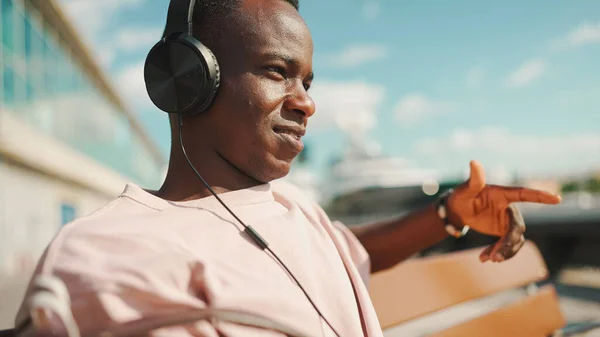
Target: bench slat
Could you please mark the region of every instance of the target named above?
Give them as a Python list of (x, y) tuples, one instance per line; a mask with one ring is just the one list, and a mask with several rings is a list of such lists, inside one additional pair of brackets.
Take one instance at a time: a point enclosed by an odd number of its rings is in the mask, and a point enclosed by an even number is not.
[(551, 335), (554, 331), (563, 327), (566, 323), (559, 306), (558, 297), (553, 286), (545, 286), (537, 293), (512, 304), (467, 322), (463, 323), (441, 332), (435, 334), (429, 337), (468, 337), (472, 336), (503, 337), (509, 336), (514, 337), (546, 337)]
[(534, 243), (528, 241), (517, 255), (504, 263), (480, 262), (478, 257), (484, 247), (438, 256), (409, 260), (387, 270), (374, 274), (370, 282), (369, 291), (383, 329), (460, 303), (494, 294), (494, 293), (540, 281), (547, 277), (547, 270), (543, 258)]

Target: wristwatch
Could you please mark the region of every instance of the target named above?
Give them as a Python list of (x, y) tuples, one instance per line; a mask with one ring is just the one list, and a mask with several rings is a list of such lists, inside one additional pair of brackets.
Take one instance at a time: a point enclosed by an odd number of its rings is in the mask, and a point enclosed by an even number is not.
[(453, 191), (453, 189), (449, 189), (440, 196), (438, 200), (436, 209), (439, 217), (444, 223), (445, 230), (452, 236), (456, 238), (461, 238), (469, 231), (470, 227), (465, 225), (460, 229), (455, 226), (455, 225), (450, 223), (447, 216), (448, 216), (446, 205), (448, 198)]

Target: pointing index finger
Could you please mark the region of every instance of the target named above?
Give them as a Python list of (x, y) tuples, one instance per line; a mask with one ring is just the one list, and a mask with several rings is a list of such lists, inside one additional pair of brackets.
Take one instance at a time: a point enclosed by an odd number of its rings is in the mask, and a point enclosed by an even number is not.
[(545, 204), (557, 204), (561, 202), (561, 197), (555, 194), (544, 191), (527, 188), (519, 187), (504, 187), (503, 191), (505, 198), (510, 202), (529, 202)]

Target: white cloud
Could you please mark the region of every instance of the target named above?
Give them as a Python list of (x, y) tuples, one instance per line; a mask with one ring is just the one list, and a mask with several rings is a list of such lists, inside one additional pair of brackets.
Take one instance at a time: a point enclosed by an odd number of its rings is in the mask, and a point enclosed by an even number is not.
[(485, 74), (485, 70), (484, 67), (480, 66), (474, 66), (467, 72), (466, 79), (466, 84), (467, 88), (472, 89), (477, 89), (481, 87), (484, 79)]
[(79, 31), (83, 32), (87, 38), (92, 39), (102, 30), (111, 27), (107, 24), (112, 16), (125, 8), (138, 6), (146, 0), (144, 0), (60, 0), (61, 7), (69, 16), (71, 21), (75, 23)]
[(143, 73), (144, 71), (144, 61), (132, 64), (122, 69), (117, 75), (115, 81), (117, 86), (127, 102), (131, 103), (135, 110), (139, 110), (142, 108), (153, 107), (153, 103), (148, 96), (145, 85)]
[(581, 167), (586, 166), (600, 165), (600, 134), (594, 133), (576, 133), (558, 136), (547, 135), (543, 136), (512, 133), (505, 129), (496, 127), (484, 127), (475, 130), (457, 129), (446, 137), (434, 138), (426, 138), (415, 143), (414, 149), (417, 154), (426, 158), (443, 158), (449, 162), (455, 160), (464, 162), (470, 159), (480, 159), (495, 166), (508, 166), (512, 165), (511, 169), (551, 170), (555, 168)]
[(593, 23), (589, 22), (586, 22), (581, 24), (572, 30), (565, 36), (556, 40), (554, 43), (557, 47), (561, 47), (565, 48), (570, 47), (578, 47), (589, 44), (600, 43), (600, 22)]
[(372, 1), (366, 1), (363, 6), (362, 12), (364, 17), (369, 20), (373, 20), (377, 18), (379, 16), (380, 10), (380, 5), (378, 2)]
[(385, 46), (369, 44), (358, 44), (356, 45), (349, 46), (339, 52), (331, 54), (326, 56), (325, 62), (328, 66), (340, 68), (356, 67), (367, 63), (385, 59), (388, 54), (387, 48)]
[(100, 63), (100, 65), (107, 67), (109, 67), (114, 61), (117, 55), (117, 51), (115, 49), (109, 48), (99, 48), (95, 55), (96, 56), (96, 60), (95, 61)]
[(523, 63), (523, 64), (508, 76), (508, 85), (512, 87), (521, 87), (526, 86), (532, 83), (542, 75), (547, 69), (547, 65), (545, 61), (538, 59), (534, 59)]
[(450, 103), (444, 102), (434, 101), (419, 93), (411, 93), (401, 98), (394, 107), (395, 118), (400, 124), (405, 125), (413, 124), (425, 118), (438, 114), (445, 113), (451, 110)]
[(315, 102), (317, 109), (315, 114), (309, 121), (309, 131), (322, 130), (337, 127), (349, 135), (355, 137), (361, 137), (374, 128), (377, 122), (377, 110), (385, 95), (385, 91), (382, 86), (360, 81), (327, 81), (320, 80), (310, 89), (310, 94)]
[(154, 27), (147, 28), (139, 27), (134, 28), (123, 29), (118, 32), (114, 40), (115, 47), (124, 51), (132, 51), (142, 49), (150, 49), (161, 38), (163, 29)]
[(85, 44), (94, 50), (98, 62), (105, 67), (109, 67), (113, 62), (120, 51), (131, 51), (144, 48), (149, 49), (153, 42), (158, 40), (161, 34), (156, 27), (147, 29), (122, 27), (118, 30), (112, 25), (111, 18), (121, 11), (130, 8), (134, 8), (143, 4), (145, 0), (60, 0), (61, 7), (74, 25)]

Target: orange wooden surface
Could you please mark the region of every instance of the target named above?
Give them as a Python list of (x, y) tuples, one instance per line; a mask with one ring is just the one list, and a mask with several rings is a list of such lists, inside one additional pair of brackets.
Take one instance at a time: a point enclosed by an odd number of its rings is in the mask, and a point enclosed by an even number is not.
[(566, 323), (559, 306), (558, 297), (553, 286), (546, 286), (534, 295), (526, 297), (520, 301), (487, 314), (433, 335), (430, 337), (508, 337), (546, 337), (551, 335), (554, 331), (563, 327)]
[(534, 243), (528, 241), (517, 255), (504, 263), (480, 262), (479, 255), (484, 247), (438, 256), (409, 260), (385, 271), (372, 275), (369, 288), (371, 297), (383, 329), (387, 328), (420, 316), (470, 300), (486, 296), (504, 290), (509, 289), (545, 279), (547, 275), (547, 269), (542, 257)]

